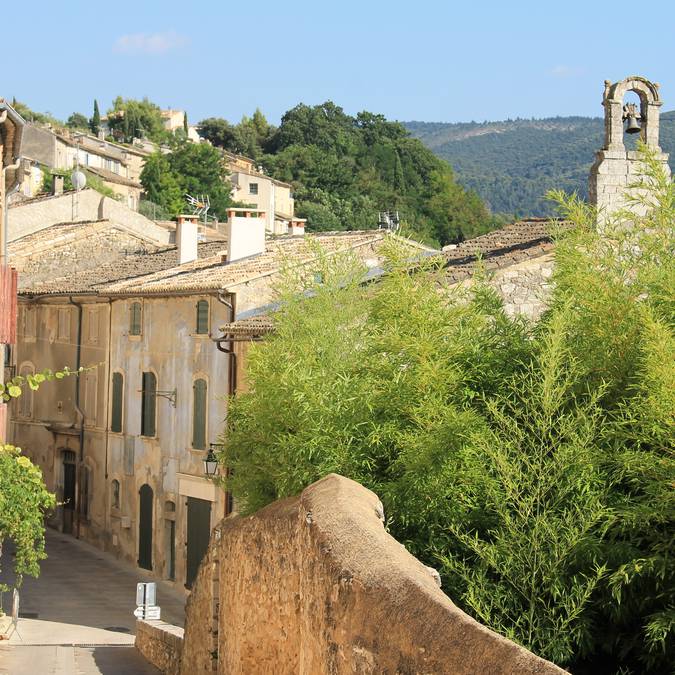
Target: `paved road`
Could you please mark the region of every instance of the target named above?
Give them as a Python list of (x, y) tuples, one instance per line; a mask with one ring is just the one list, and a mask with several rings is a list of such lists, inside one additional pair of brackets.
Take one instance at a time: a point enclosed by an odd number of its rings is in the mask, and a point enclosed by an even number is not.
[[(17, 628), (8, 642), (0, 642), (0, 675), (148, 675), (159, 673), (139, 656), (133, 646), (135, 623), (134, 615), (136, 582), (152, 580), (145, 573), (71, 537), (48, 529), (46, 547), (48, 558), (42, 562), (40, 579), (25, 578), (21, 593), (20, 616)], [(162, 619), (177, 625), (183, 625), (185, 596), (165, 582), (158, 582), (157, 601), (162, 608)], [(4, 567), (0, 580), (11, 585), (13, 580), (8, 572), (11, 551), (6, 545), (3, 554)], [(6, 612), (11, 611), (11, 597), (6, 594), (2, 601)]]

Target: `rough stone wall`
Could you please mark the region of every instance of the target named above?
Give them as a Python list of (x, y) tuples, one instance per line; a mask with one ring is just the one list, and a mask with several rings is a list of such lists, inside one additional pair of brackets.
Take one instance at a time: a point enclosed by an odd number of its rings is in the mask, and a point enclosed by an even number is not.
[(159, 244), (169, 244), (169, 232), (142, 215), (113, 199), (106, 197), (91, 189), (85, 189), (80, 192), (77, 218), (74, 218), (74, 193), (52, 196), (21, 202), (11, 207), (10, 213), (8, 241), (10, 242), (56, 224), (77, 221), (92, 222), (106, 219), (135, 233)]
[(23, 287), (39, 282), (67, 275), (73, 272), (97, 267), (102, 262), (108, 262), (128, 254), (153, 251), (158, 248), (144, 239), (140, 239), (124, 230), (112, 227), (108, 220), (88, 226), (89, 235), (85, 238), (51, 237), (48, 242), (37, 242), (32, 246), (21, 246), (19, 254), (12, 255), (11, 249), (16, 245), (10, 246), (10, 253), (13, 263), (21, 273)]
[(136, 632), (135, 645), (145, 659), (156, 667), (165, 675), (178, 675), (180, 666), (183, 643), (183, 629), (166, 623), (162, 621), (153, 621), (137, 620), (136, 625)]
[[(207, 672), (232, 673), (392, 674), (437, 673), (469, 674), (562, 673), (560, 669), (483, 626), (458, 609), (438, 587), (430, 571), (384, 531), (378, 497), (355, 482), (336, 475), (330, 475), (306, 489), (299, 497), (276, 502), (251, 517), (226, 519), (217, 529), (188, 605), (181, 675)], [(211, 611), (217, 602), (219, 630), (213, 626)], [(214, 634), (217, 638), (217, 650), (213, 649)]]

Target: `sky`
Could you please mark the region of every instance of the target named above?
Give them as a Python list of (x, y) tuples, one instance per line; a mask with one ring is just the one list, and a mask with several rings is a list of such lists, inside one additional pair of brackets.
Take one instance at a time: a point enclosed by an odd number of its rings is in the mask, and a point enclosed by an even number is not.
[(675, 2), (654, 0), (647, 11), (639, 0), (484, 1), (408, 2), (372, 0), (305, 1), (155, 0), (97, 2), (38, 0), (31, 3), (10, 3), (3, 9), (3, 25), (17, 26), (3, 51), (7, 65), (0, 80), (0, 96), (25, 102), (32, 108), (65, 119), (75, 110), (90, 117), (95, 97), (104, 113), (115, 97), (148, 98), (161, 106), (186, 110), (191, 124), (215, 115), (236, 122), (259, 107), (271, 122), (278, 123), (284, 112), (300, 103), (317, 104), (330, 99), (351, 114), (364, 110), (381, 113), (389, 119), (456, 122), (573, 115), (600, 116), (604, 79), (616, 81), (634, 73), (660, 83), (664, 110), (675, 110)]

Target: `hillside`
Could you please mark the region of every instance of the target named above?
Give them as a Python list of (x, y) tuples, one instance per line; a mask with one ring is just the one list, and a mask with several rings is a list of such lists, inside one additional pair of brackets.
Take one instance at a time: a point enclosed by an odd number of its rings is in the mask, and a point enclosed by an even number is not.
[[(512, 214), (516, 216), (544, 216), (553, 213), (544, 196), (548, 189), (559, 188), (587, 197), (588, 174), (596, 150), (601, 147), (603, 138), (603, 120), (599, 118), (575, 117), (558, 117), (538, 120), (521, 119), (480, 123), (447, 123), (405, 122), (404, 126), (438, 156), (451, 164), (455, 170), (458, 181), (466, 187), (476, 191), (494, 212)], [(675, 170), (675, 110), (661, 115), (661, 146), (671, 155), (670, 164)]]

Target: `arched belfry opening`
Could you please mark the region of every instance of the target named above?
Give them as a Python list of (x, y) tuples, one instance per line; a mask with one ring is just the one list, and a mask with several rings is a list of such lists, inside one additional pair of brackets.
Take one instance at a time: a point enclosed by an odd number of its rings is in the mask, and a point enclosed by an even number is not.
[(591, 203), (598, 207), (598, 225), (606, 221), (612, 214), (625, 206), (624, 195), (640, 170), (639, 154), (625, 141), (632, 136), (637, 136), (655, 152), (669, 174), (668, 157), (659, 147), (659, 116), (662, 103), (659, 94), (659, 85), (639, 76), (631, 76), (615, 83), (605, 81), (603, 100), (604, 112), (604, 145), (596, 154), (596, 159), (590, 171), (589, 194)]

